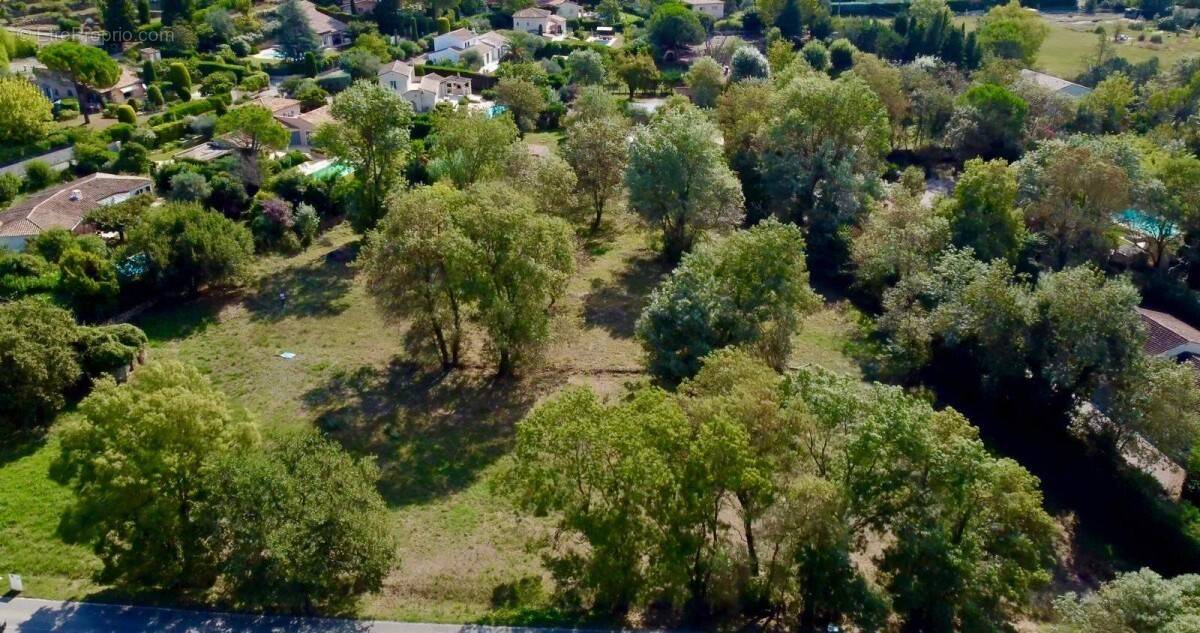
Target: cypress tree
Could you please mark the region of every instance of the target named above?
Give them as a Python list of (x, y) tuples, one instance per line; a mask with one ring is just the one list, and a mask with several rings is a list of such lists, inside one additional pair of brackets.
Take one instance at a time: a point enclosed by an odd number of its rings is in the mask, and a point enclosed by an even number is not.
[(784, 6), (776, 20), (775, 24), (784, 36), (793, 39), (799, 37), (802, 32), (803, 26), (803, 19), (799, 5), (797, 0), (787, 0)]

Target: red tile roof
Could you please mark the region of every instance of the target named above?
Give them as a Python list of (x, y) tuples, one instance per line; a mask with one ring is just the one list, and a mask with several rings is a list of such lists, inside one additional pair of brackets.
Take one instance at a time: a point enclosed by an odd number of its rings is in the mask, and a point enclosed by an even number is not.
[[(0, 214), (0, 236), (31, 236), (52, 228), (75, 229), (88, 212), (100, 206), (102, 201), (116, 195), (130, 192), (143, 187), (151, 187), (152, 181), (146, 177), (95, 173), (25, 198)], [(79, 197), (71, 195), (78, 189)]]

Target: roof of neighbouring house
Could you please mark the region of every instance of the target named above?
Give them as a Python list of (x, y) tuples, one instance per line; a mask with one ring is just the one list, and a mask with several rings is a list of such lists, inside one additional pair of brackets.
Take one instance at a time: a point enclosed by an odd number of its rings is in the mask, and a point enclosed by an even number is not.
[(276, 116), (275, 119), (286, 126), (295, 129), (306, 131), (312, 131), (324, 123), (329, 123), (334, 121), (329, 109), (329, 105), (326, 105), (295, 117), (290, 117)]
[(505, 36), (494, 30), (482, 34), (479, 36), (479, 40), (492, 46), (498, 48), (500, 48), (507, 44), (508, 40)]
[(318, 35), (327, 33), (347, 31), (348, 27), (345, 23), (337, 19), (327, 15), (318, 10), (314, 4), (305, 0), (300, 0), (299, 4), (313, 31)]
[(88, 212), (100, 206), (106, 199), (152, 185), (152, 181), (146, 177), (101, 173), (95, 173), (38, 193), (18, 202), (4, 212), (0, 212), (0, 236), (6, 237), (35, 235), (43, 231), (55, 228), (72, 230), (78, 226)]
[(701, 5), (724, 4), (724, 0), (684, 0), (685, 3), (691, 5)]
[(1145, 351), (1152, 355), (1158, 355), (1188, 343), (1200, 343), (1200, 331), (1175, 317), (1167, 313), (1141, 308), (1136, 308), (1147, 330), (1147, 339), (1145, 345)]
[(301, 103), (299, 100), (278, 96), (270, 95), (263, 95), (252, 100), (252, 104), (261, 106), (267, 109), (274, 114), (281, 111), (299, 107)]
[(531, 7), (523, 9), (514, 12), (512, 17), (517, 18), (543, 18), (551, 15), (551, 12), (546, 10), (534, 7)]
[(474, 35), (471, 30), (464, 27), (463, 28), (459, 28), (437, 36), (437, 38), (443, 38), (447, 36), (454, 36), (458, 38), (469, 38)]
[[(1023, 69), (1019, 71), (1020, 78), (1052, 91), (1072, 97), (1079, 98), (1091, 92), (1091, 88), (1052, 75), (1029, 69)], [(698, 0), (684, 0), (689, 2), (693, 2)]]
[(412, 66), (402, 61), (397, 60), (380, 67), (378, 73), (380, 76), (391, 73), (396, 73), (411, 77), (414, 73), (414, 70)]

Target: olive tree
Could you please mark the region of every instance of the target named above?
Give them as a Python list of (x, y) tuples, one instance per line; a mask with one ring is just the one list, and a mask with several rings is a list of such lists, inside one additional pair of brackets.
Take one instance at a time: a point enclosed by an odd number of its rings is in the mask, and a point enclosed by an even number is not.
[(729, 229), (740, 223), (743, 215), (743, 199), (740, 184), (726, 164), (718, 140), (718, 131), (703, 113), (693, 109), (683, 109), (665, 113), (651, 123), (636, 130), (629, 150), (629, 160), (625, 173), (631, 207), (648, 223), (661, 227), (663, 234), (663, 256), (674, 262), (692, 246), (701, 231), (708, 229)]
[(712, 351), (725, 347), (743, 345), (753, 349), (777, 369), (785, 368), (790, 351), (790, 338), (797, 330), (804, 315), (819, 306), (819, 300), (809, 287), (802, 232), (796, 227), (769, 220), (750, 229), (734, 233), (724, 239), (706, 244), (685, 257), (677, 269), (653, 293), (637, 324), (637, 334), (647, 355), (650, 372), (670, 383), (689, 377), (699, 369), (702, 358)]

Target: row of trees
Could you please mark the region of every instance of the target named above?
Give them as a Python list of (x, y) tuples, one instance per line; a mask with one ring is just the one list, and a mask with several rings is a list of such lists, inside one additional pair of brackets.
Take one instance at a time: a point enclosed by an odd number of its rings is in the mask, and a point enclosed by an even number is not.
[[(829, 622), (849, 623), (868, 631), (882, 627), (892, 612), (909, 630), (998, 630), (1019, 609), (1029, 591), (1047, 582), (1054, 525), (1042, 508), (1036, 479), (1014, 462), (990, 455), (967, 420), (951, 409), (939, 411), (894, 387), (864, 386), (855, 379), (808, 368), (782, 375), (748, 353), (727, 348), (707, 356), (699, 372), (673, 393), (642, 386), (617, 404), (605, 404), (587, 388), (566, 391), (541, 405), (519, 424), (513, 462), (501, 484), (522, 509), (551, 516), (568, 538), (547, 554), (563, 603), (620, 615), (635, 607), (657, 607), (704, 622), (715, 616), (771, 617), (804, 631)], [(872, 583), (851, 559), (870, 549), (879, 574)]]

